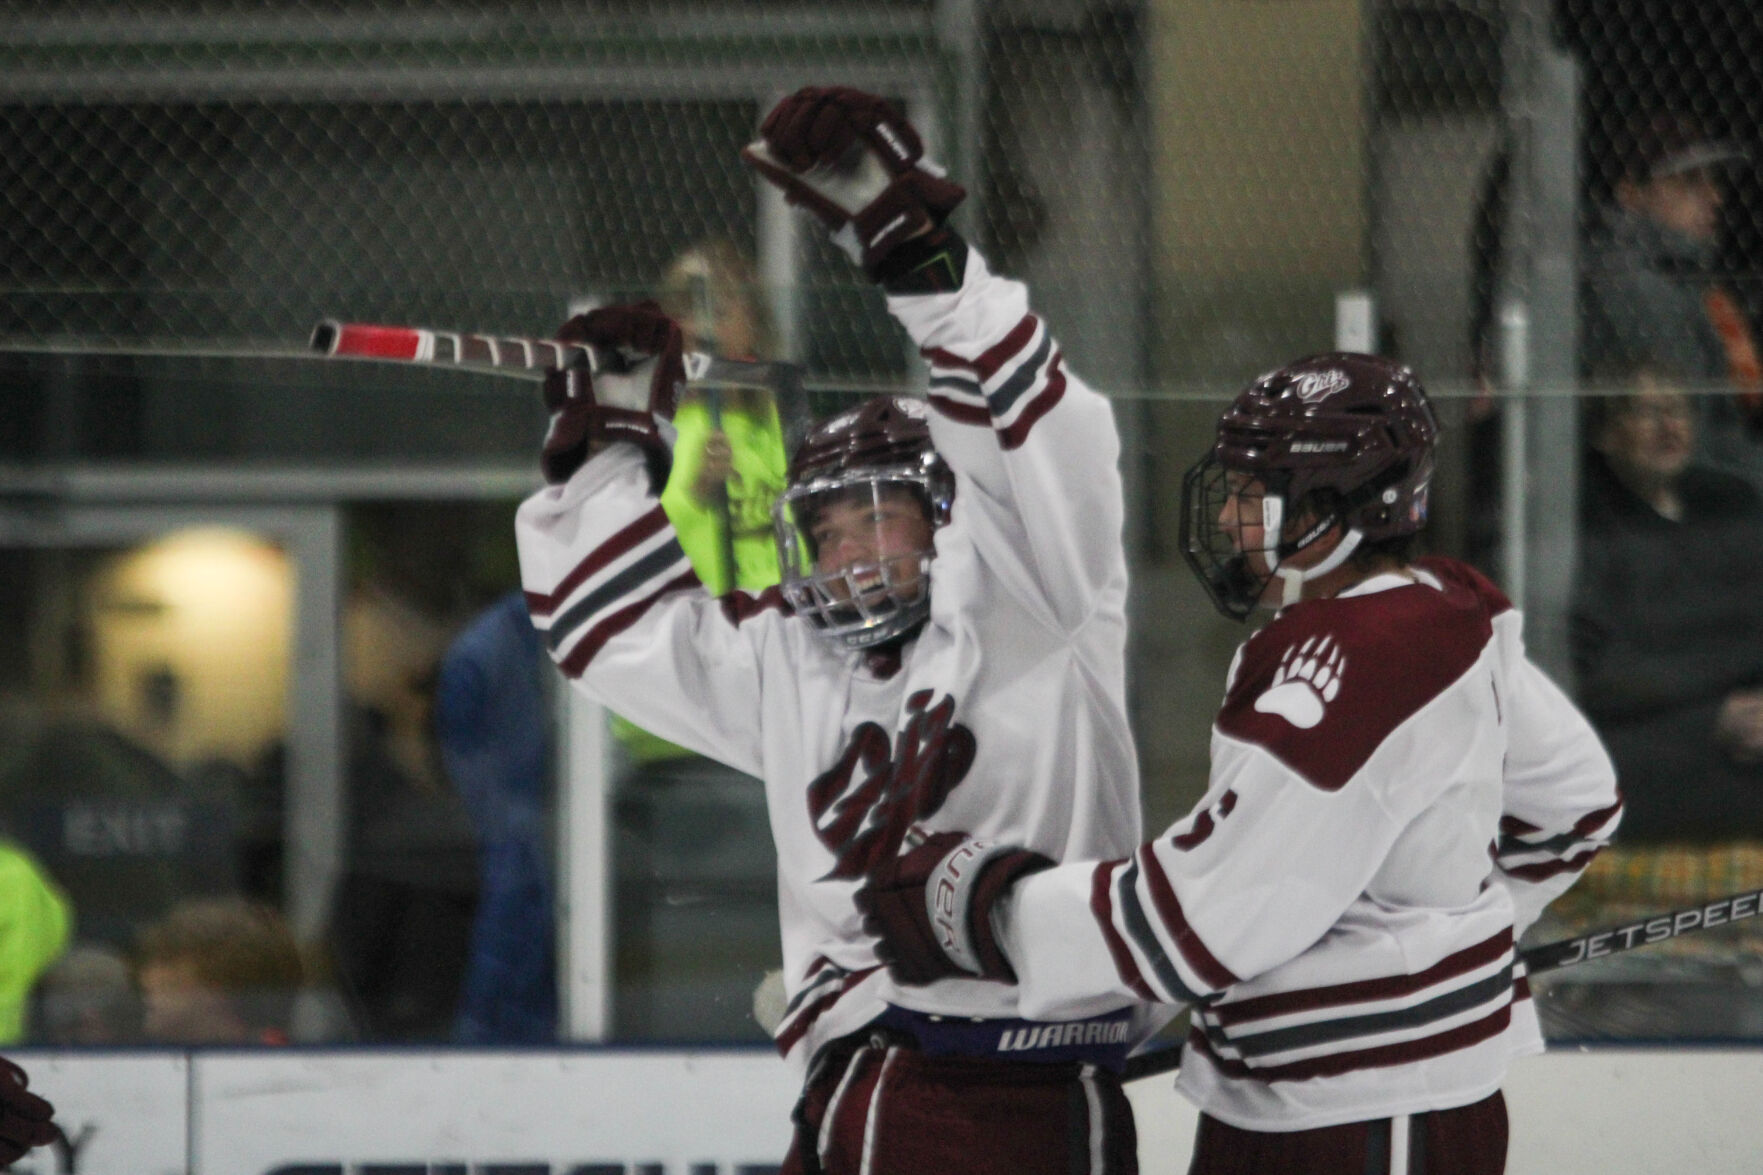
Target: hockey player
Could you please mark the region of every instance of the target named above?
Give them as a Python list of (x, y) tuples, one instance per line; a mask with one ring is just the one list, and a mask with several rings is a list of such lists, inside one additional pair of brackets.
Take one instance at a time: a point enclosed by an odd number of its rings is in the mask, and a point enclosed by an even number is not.
[(950, 974), (1014, 980), (1024, 1015), (1055, 1018), (1099, 998), (1130, 995), (1193, 1009), (1178, 1086), (1202, 1110), (1192, 1175), (1262, 1172), (1344, 1175), (1422, 1170), (1429, 1175), (1492, 1175), (1504, 1169), (1507, 1127), (1500, 1087), (1510, 1059), (1543, 1047), (1514, 942), (1608, 840), (1621, 814), (1610, 763), (1585, 719), (1522, 651), (1519, 616), (1492, 583), (1453, 559), (1410, 559), (1410, 544), (1425, 522), (1436, 425), (1422, 387), (1407, 369), (1373, 356), (1335, 354), (1304, 359), (1255, 380), (1222, 415), (1213, 447), (1184, 480), (1184, 549), (1223, 612), (1240, 620), (1261, 606), (1278, 612), (1237, 651), (1212, 735), (1210, 787), (1193, 812), (1133, 855), (1059, 866), (1003, 839), (938, 833), (882, 868), (860, 898), (901, 982), (945, 982)]
[(1060, 859), (1120, 856), (1140, 840), (1137, 775), (1123, 692), (1126, 582), (1117, 440), (1109, 404), (1072, 374), (1019, 284), (999, 277), (942, 222), (964, 193), (925, 163), (915, 130), (882, 101), (849, 89), (806, 89), (781, 102), (746, 155), (787, 196), (816, 210), (874, 280), (930, 365), (929, 399), (872, 398), (812, 430), (794, 457), (775, 513), (784, 579), (777, 589), (710, 598), (694, 577), (655, 494), (664, 420), (681, 375), (678, 327), (650, 307), (611, 307), (570, 322), (565, 335), (589, 342), (604, 359), (598, 375), (575, 370), (547, 386), (552, 419), (542, 461), (550, 484), (522, 505), (516, 526), (529, 607), (557, 663), (586, 692), (657, 734), (764, 779), (776, 852), (787, 1008), (774, 1031), (779, 1050), (806, 1073), (787, 1172), (1132, 1172), (1137, 1150), (1117, 1071), (1137, 1033), (1140, 1011), (1131, 991), (1075, 1002), (1057, 1035), (1022, 1022), (1014, 989), (960, 975), (927, 987), (901, 987), (882, 967), (852, 899), (866, 872), (899, 853), (910, 828), (976, 830)]

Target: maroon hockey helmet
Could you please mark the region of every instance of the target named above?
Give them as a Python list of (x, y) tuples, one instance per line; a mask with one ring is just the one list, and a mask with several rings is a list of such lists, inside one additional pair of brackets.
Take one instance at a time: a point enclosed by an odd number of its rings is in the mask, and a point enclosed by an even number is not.
[(868, 648), (911, 630), (929, 613), (929, 564), (935, 552), (929, 546), (910, 555), (837, 568), (821, 568), (815, 537), (815, 519), (830, 502), (879, 501), (891, 495), (910, 494), (934, 529), (948, 522), (954, 495), (954, 477), (931, 443), (926, 404), (908, 397), (876, 396), (818, 426), (803, 439), (788, 468), (789, 487), (773, 506), (773, 520), (782, 573), (781, 590), (798, 613), (808, 619), (820, 635), (846, 648)]
[[(1300, 583), (1339, 566), (1362, 542), (1379, 542), (1413, 534), (1425, 526), (1438, 425), (1423, 387), (1409, 368), (1379, 356), (1328, 352), (1301, 359), (1255, 379), (1221, 415), (1213, 448), (1184, 478), (1182, 539), (1184, 553), (1221, 610), (1241, 620), (1255, 607), (1270, 577), (1285, 574), (1291, 599)], [(1218, 523), (1232, 473), (1254, 477), (1263, 487), (1261, 523), (1271, 547), (1261, 552), (1270, 571), (1258, 577)], [(1278, 571), (1280, 562), (1323, 536), (1338, 523), (1347, 535), (1327, 561), (1302, 573)], [(1302, 534), (1284, 535), (1286, 524), (1306, 514), (1314, 515)]]

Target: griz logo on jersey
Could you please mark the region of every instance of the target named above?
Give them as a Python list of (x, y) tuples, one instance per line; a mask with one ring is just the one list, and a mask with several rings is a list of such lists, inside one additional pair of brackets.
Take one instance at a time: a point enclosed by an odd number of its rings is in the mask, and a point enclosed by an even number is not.
[(899, 851), (910, 825), (935, 813), (971, 768), (977, 746), (971, 730), (952, 721), (956, 704), (950, 696), (931, 707), (932, 690), (914, 692), (905, 705), (910, 718), (894, 745), (881, 725), (866, 722), (857, 727), (835, 764), (811, 783), (807, 798), (817, 837), (837, 858), (835, 866), (821, 880), (857, 878)]

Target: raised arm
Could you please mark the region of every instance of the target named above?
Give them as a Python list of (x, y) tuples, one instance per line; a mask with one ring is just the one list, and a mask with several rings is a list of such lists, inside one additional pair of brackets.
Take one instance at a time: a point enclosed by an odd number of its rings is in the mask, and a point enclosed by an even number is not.
[(1120, 446), (1111, 404), (1070, 371), (1045, 321), (1032, 312), (1024, 285), (991, 273), (979, 253), (967, 250), (961, 287), (949, 293), (889, 294), (889, 307), (915, 340), (929, 364), (933, 433), (938, 447), (962, 480), (974, 487), (959, 507), (984, 516), (972, 528), (993, 564), (1020, 578), (1020, 594), (1049, 602), (1053, 622), (1069, 631), (1089, 619), (1101, 605), (1119, 609), (1124, 597), (1123, 494), (1118, 466)]
[(516, 534), (526, 601), (550, 655), (563, 672), (599, 701), (662, 737), (756, 775), (761, 768), (758, 736), (761, 690), (754, 643), (741, 629), (782, 605), (775, 597), (752, 598), (736, 592), (717, 602), (703, 590), (658, 497), (668, 458), (659, 422), (669, 416), (683, 376), (678, 329), (651, 307), (614, 307), (572, 320), (561, 333), (607, 352), (599, 371), (554, 372), (545, 389), (551, 417), (541, 464), (549, 484), (526, 500), (517, 513)]
[(998, 276), (943, 222), (966, 194), (926, 158), (916, 130), (883, 100), (845, 87), (812, 87), (785, 98), (766, 118), (760, 139), (744, 151), (746, 160), (791, 201), (815, 213), (857, 264), (887, 292), (889, 307), (929, 362), (934, 441), (958, 477), (957, 520), (1018, 597), (1044, 610), (1048, 625), (1072, 631), (1099, 612), (1118, 613), (1125, 594), (1119, 447), (1110, 405), (1071, 374), (1044, 321), (1030, 311), (1024, 286)]

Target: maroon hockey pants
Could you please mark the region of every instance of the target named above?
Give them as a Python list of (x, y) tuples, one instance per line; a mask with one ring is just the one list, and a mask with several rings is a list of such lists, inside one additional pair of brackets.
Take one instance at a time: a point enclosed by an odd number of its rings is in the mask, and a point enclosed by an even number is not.
[(1235, 1128), (1202, 1114), (1189, 1175), (1503, 1175), (1507, 1150), (1508, 1126), (1504, 1097), (1498, 1092), (1484, 1100), (1464, 1107), (1407, 1116), (1405, 1129), (1399, 1120), (1383, 1119), (1287, 1133), (1259, 1132)]
[(796, 1138), (782, 1170), (787, 1175), (1136, 1175), (1136, 1142), (1131, 1111), (1116, 1074), (1092, 1065), (1012, 1063), (965, 1057), (928, 1056), (880, 1035), (861, 1034), (830, 1044), (818, 1058), (797, 1111)]

